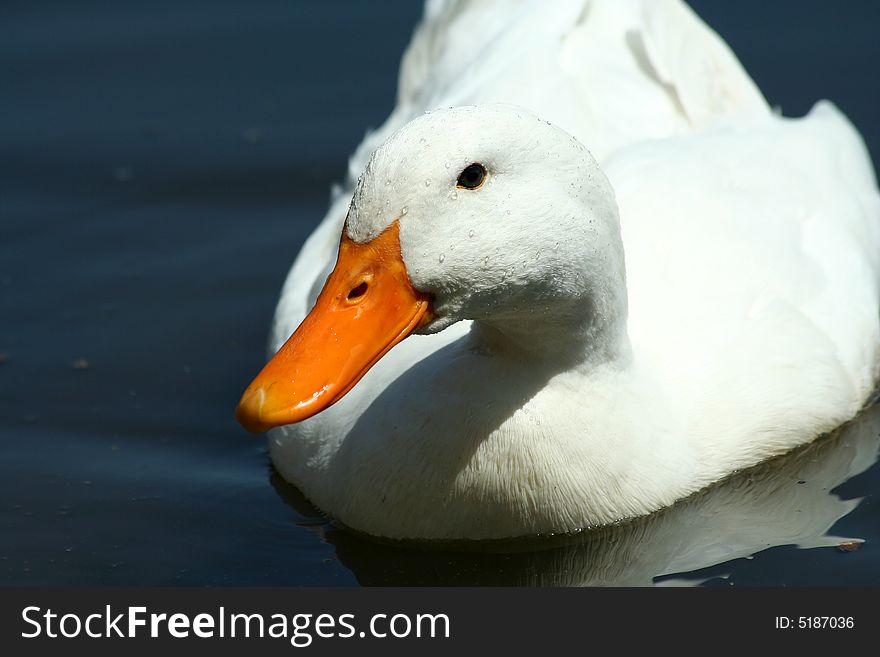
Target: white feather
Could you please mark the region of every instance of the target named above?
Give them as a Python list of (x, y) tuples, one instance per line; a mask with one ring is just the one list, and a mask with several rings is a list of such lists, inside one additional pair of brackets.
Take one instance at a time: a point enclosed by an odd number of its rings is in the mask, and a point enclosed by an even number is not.
[[(431, 1), (402, 63), (399, 103), (385, 124), (366, 138), (351, 160), (351, 180), (299, 255), (281, 295), (271, 343), (276, 350), (308, 312), (332, 264), (347, 211), (349, 236), (364, 242), (401, 216), (401, 242), (408, 273), (417, 288), (438, 294), (437, 334), (410, 337), (385, 356), (343, 400), (311, 420), (273, 430), (269, 444), (278, 471), (341, 522), (368, 533), (400, 538), (487, 538), (569, 531), (653, 512), (741, 468), (802, 444), (854, 417), (875, 387), (879, 359), (878, 276), (880, 202), (870, 162), (858, 133), (830, 103), (822, 102), (803, 120), (775, 116), (722, 40), (678, 0), (566, 0), (549, 12), (542, 2)], [(456, 172), (479, 155), (495, 173), (485, 191), (454, 194)], [(476, 106), (423, 114), (426, 109), (472, 104)]]

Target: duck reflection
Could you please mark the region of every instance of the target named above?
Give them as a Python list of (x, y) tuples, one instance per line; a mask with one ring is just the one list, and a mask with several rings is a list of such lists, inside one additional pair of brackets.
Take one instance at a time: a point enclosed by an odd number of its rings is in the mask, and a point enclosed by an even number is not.
[(443, 543), (388, 543), (357, 535), (322, 520), (320, 512), (309, 504), (298, 491), (272, 471), (271, 482), (280, 496), (303, 518), (303, 522), (335, 546), (338, 559), (354, 573), (362, 585), (407, 586), (517, 585), (522, 586), (651, 586), (662, 576), (664, 585), (698, 584), (702, 581), (675, 576), (755, 554), (770, 547), (788, 545), (810, 548), (844, 545), (853, 548), (862, 540), (856, 537), (838, 537), (828, 534), (834, 524), (857, 507), (861, 499), (841, 499), (833, 489), (876, 463), (880, 444), (880, 405), (875, 405), (830, 435), (790, 453), (738, 473), (659, 513), (617, 525), (585, 531), (576, 535), (515, 539), (504, 541)]

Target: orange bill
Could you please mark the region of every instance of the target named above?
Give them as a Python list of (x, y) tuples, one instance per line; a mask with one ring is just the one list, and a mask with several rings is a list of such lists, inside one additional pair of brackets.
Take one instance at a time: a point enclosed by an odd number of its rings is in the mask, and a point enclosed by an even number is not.
[(249, 431), (258, 432), (277, 426), (302, 421), (322, 411), (343, 397), (385, 353), (416, 329), (430, 322), (430, 296), (414, 289), (409, 279), (401, 253), (399, 239), (399, 224), (397, 220), (370, 242), (358, 244), (343, 233), (336, 265), (310, 313), (244, 392), (236, 412), (237, 420)]

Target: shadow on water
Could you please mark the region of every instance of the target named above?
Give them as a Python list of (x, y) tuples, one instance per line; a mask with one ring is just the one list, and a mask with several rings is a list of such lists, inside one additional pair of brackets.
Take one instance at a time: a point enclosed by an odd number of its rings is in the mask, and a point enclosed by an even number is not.
[(711, 568), (779, 546), (803, 548), (835, 548), (830, 552), (843, 559), (863, 546), (862, 538), (833, 536), (832, 527), (861, 504), (861, 498), (844, 499), (835, 489), (875, 465), (880, 445), (880, 406), (875, 405), (835, 432), (797, 450), (736, 474), (662, 512), (615, 526), (586, 531), (576, 535), (440, 545), (384, 543), (335, 527), (292, 486), (272, 470), (271, 482), (278, 495), (334, 547), (339, 560), (354, 572), (360, 584), (393, 586), (428, 585), (633, 586), (664, 585), (696, 585), (720, 576)]

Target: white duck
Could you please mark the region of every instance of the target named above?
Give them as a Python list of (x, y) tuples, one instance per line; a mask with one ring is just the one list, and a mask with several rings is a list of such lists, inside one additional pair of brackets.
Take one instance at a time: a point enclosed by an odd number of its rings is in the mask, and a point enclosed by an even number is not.
[[(279, 472), (341, 523), (374, 536), (427, 539), (478, 539), (573, 531), (646, 514), (674, 503), (729, 474), (816, 438), (856, 415), (874, 391), (880, 362), (878, 308), (880, 201), (870, 162), (858, 134), (833, 105), (821, 103), (803, 120), (774, 116), (726, 46), (686, 6), (674, 0), (570, 0), (551, 15), (541, 2), (431, 2), (403, 62), (399, 105), (378, 134), (368, 137), (352, 161), (357, 169), (372, 151), (351, 199), (342, 193), (295, 263), (279, 303), (273, 340), (277, 353), (244, 394), (237, 416), (252, 431), (272, 428), (269, 451)], [(511, 103), (444, 108), (405, 122), (426, 108), (489, 101)]]

